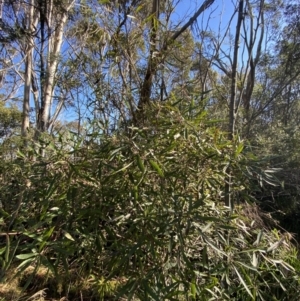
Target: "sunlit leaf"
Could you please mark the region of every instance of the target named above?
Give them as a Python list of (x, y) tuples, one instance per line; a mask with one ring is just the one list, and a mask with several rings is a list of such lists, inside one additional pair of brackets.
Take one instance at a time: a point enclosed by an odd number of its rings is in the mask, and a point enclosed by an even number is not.
[(21, 254), (16, 256), (16, 258), (21, 260), (25, 260), (29, 258), (35, 257), (39, 254), (35, 253), (30, 253), (26, 254)]
[(236, 273), (237, 274), (239, 279), (243, 285), (249, 295), (250, 295), (252, 299), (254, 298), (250, 290), (242, 277), (234, 265), (233, 267)]
[(72, 237), (70, 233), (66, 232), (64, 232), (64, 235), (68, 240), (75, 241), (73, 237)]

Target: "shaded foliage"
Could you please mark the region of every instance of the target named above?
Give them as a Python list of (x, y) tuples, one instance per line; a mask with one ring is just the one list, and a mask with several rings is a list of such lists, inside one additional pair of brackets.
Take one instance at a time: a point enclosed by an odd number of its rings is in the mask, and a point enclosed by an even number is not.
[[(61, 294), (67, 294), (68, 280), (74, 271), (81, 277), (89, 277), (92, 287), (90, 298), (105, 300), (110, 296), (117, 299), (124, 297), (129, 300), (205, 300), (209, 298), (227, 300), (263, 300), (270, 295), (276, 300), (297, 300), (300, 282), (295, 269), (299, 265), (296, 252), (290, 241), (288, 234), (268, 230), (257, 214), (245, 216), (243, 207), (237, 207), (234, 214), (223, 206), (226, 167), (229, 163), (236, 178), (233, 190), (237, 193), (246, 189), (247, 170), (245, 163), (248, 159), (243, 154), (243, 144), (238, 141), (228, 141), (226, 135), (210, 124), (202, 110), (188, 106), (180, 112), (177, 105), (167, 104), (148, 108), (147, 118), (143, 128), (128, 127), (129, 134), (117, 132), (110, 136), (92, 133), (88, 150), (78, 138), (73, 150), (66, 151), (63, 144), (51, 143), (46, 150), (46, 156), (33, 161), (25, 154), (19, 153), (19, 158), (13, 163), (3, 162), (1, 196), (4, 201), (2, 225), (7, 235), (2, 237), (1, 249), (2, 277), (6, 278), (9, 267), (17, 264), (19, 273), (31, 266), (37, 268), (43, 266), (50, 270), (62, 284)], [(35, 278), (28, 278), (26, 286)]]

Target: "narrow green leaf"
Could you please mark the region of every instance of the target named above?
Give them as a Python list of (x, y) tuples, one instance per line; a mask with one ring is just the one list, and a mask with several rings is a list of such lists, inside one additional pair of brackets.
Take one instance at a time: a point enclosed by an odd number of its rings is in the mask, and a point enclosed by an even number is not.
[(220, 218), (209, 216), (197, 216), (196, 220), (197, 219), (198, 219), (202, 221), (209, 221), (220, 222)]
[(236, 261), (234, 262), (248, 269), (253, 271), (257, 271), (258, 270), (254, 267), (248, 265), (244, 263), (239, 261)]
[(118, 148), (112, 151), (111, 152), (109, 156), (110, 160), (109, 158), (109, 162), (114, 156), (116, 154), (122, 150), (123, 149), (125, 148), (123, 147), (119, 147), (121, 148)]
[(151, 297), (152, 297), (152, 299), (156, 301), (160, 301), (160, 298), (158, 294), (157, 296), (157, 293), (153, 290), (151, 286), (148, 285), (148, 280), (144, 280), (146, 281), (143, 281), (145, 286), (145, 291), (147, 294), (148, 295)]
[(202, 251), (202, 263), (205, 268), (208, 268), (208, 263), (209, 263), (207, 251), (207, 245), (205, 245)]
[(146, 4), (143, 4), (139, 5), (136, 9), (136, 13), (138, 13), (145, 5)]
[(55, 226), (51, 227), (43, 236), (43, 240), (46, 240), (50, 238), (55, 228)]
[(221, 248), (219, 248), (206, 237), (206, 235), (203, 235), (205, 242), (215, 250), (219, 253), (220, 253), (225, 256), (227, 257), (227, 254), (221, 250), (219, 249)]
[(257, 238), (255, 242), (253, 244), (254, 246), (259, 244), (261, 240), (263, 233), (263, 232), (264, 231), (260, 230), (257, 236)]
[(55, 228), (56, 227), (51, 227), (43, 236), (42, 243), (40, 244), (39, 251), (40, 252), (42, 251), (48, 240), (51, 236)]
[(190, 283), (191, 295), (194, 300), (196, 300), (196, 292), (197, 292), (195, 283)]
[(241, 143), (240, 143), (237, 148), (235, 154), (236, 157), (243, 151), (244, 147), (245, 146)]
[(35, 259), (33, 256), (32, 258), (28, 258), (28, 259), (23, 261), (17, 268), (18, 272), (14, 275), (14, 277), (18, 277), (24, 270), (26, 270), (27, 267), (30, 266)]
[(111, 175), (114, 175), (125, 170), (134, 163), (132, 162), (126, 165), (120, 169), (112, 173)]
[(13, 251), (11, 252), (9, 260), (6, 263), (6, 269), (8, 269), (11, 265), (12, 261), (15, 259), (15, 255), (18, 249), (20, 241), (20, 239), (18, 239), (17, 242), (14, 247)]
[(272, 271), (271, 274), (273, 277), (279, 284), (283, 290), (284, 291), (286, 291), (286, 289), (282, 283), (276, 276)]
[(153, 169), (157, 172), (159, 176), (164, 177), (164, 174), (162, 170), (158, 164), (154, 161), (153, 160), (149, 160), (149, 162)]
[(141, 172), (144, 173), (145, 169), (144, 163), (143, 162), (140, 156), (138, 154), (137, 157), (137, 164)]
[(242, 277), (238, 271), (235, 266), (233, 266), (237, 275), (238, 276), (240, 280), (247, 292), (251, 297), (252, 299), (254, 298), (250, 290)]
[(236, 230), (236, 227), (223, 224), (221, 224), (216, 226), (220, 227), (219, 228), (231, 230)]
[(55, 185), (57, 181), (56, 180), (57, 176), (54, 176), (47, 190), (45, 198), (47, 200), (51, 197), (54, 192), (55, 192), (56, 188), (54, 185)]
[(37, 253), (28, 253), (26, 254), (21, 254), (16, 256), (17, 259), (24, 260), (30, 258), (35, 257), (39, 254)]
[(26, 158), (25, 154), (23, 154), (19, 149), (17, 152), (17, 155), (23, 158)]
[(249, 249), (238, 252), (237, 253), (237, 254), (248, 253), (257, 252), (266, 253), (266, 251), (262, 249), (258, 248), (252, 248), (254, 249)]

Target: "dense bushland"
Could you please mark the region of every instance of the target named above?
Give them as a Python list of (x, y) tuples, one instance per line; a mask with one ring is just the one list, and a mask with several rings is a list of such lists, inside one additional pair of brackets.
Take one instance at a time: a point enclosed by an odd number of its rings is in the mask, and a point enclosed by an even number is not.
[[(39, 289), (50, 297), (56, 298), (67, 297), (72, 300), (297, 300), (300, 287), (299, 269), (300, 265), (299, 257), (291, 235), (283, 231), (279, 231), (257, 207), (246, 203), (252, 199), (250, 191), (259, 180), (268, 181), (270, 176), (238, 138), (228, 142), (227, 134), (220, 131), (216, 122), (207, 119), (204, 112), (190, 106), (168, 104), (151, 106), (141, 127), (124, 125), (123, 130), (105, 135), (100, 129), (80, 138), (69, 133), (55, 138), (43, 137), (39, 146), (45, 148), (45, 156), (40, 158), (38, 144), (19, 152), (15, 160), (1, 162), (1, 179), (0, 196), (3, 206), (1, 210), (1, 279), (9, 283), (14, 276), (29, 294)], [(233, 179), (232, 195), (236, 205), (233, 211), (224, 206), (226, 171), (229, 164)], [(42, 279), (38, 277), (41, 270), (45, 271)]]
[(0, 300), (237, 300), (299, 300), (299, 266), (298, 243), (300, 239), (299, 165), (300, 25), (300, 5), (294, 0), (226, 1), (226, 6), (215, 0), (193, 1), (125, 0), (121, 1), (37, 0), (7, 0), (0, 2), (0, 242)]

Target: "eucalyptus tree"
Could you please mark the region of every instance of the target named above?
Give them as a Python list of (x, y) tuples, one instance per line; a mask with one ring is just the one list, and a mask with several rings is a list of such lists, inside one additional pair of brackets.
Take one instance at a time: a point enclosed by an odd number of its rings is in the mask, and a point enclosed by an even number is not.
[(263, 48), (263, 44), (266, 39), (266, 22), (265, 20), (266, 8), (269, 4), (265, 0), (255, 1), (235, 1), (232, 5), (232, 14), (226, 23), (220, 25), (218, 31), (211, 33), (205, 40), (213, 45), (210, 49), (208, 54), (212, 59), (212, 63), (218, 72), (219, 76), (218, 84), (215, 87), (215, 91), (214, 95), (218, 102), (223, 103), (223, 109), (227, 108), (229, 128), (228, 128), (231, 138), (236, 132), (237, 121), (240, 129), (244, 122), (248, 122), (250, 118), (251, 102), (253, 92), (256, 79), (257, 68), (262, 56)]
[(2, 141), (10, 137), (13, 133), (15, 131), (21, 127), (21, 121), (22, 117), (21, 113), (15, 105), (7, 106), (5, 106), (4, 102), (0, 100), (0, 141)]
[(298, 152), (300, 116), (299, 98), (300, 92), (299, 79), (300, 79), (299, 32), (299, 4), (293, 1), (286, 1), (280, 13), (281, 24), (276, 27), (276, 35), (274, 35), (273, 46), (269, 51), (265, 52), (258, 66), (258, 75), (256, 83), (256, 90), (254, 94), (252, 119), (249, 137), (256, 142), (263, 148), (265, 153), (280, 156), (274, 162), (283, 166), (289, 165), (294, 167), (298, 165)]
[[(266, 0), (255, 1), (245, 0), (238, 0), (231, 3), (226, 9), (232, 9), (231, 16), (224, 24), (220, 23), (218, 30), (211, 30), (209, 35), (207, 32), (203, 37), (203, 46), (205, 50), (204, 54), (209, 62), (213, 65), (218, 74), (218, 78), (215, 82), (213, 95), (211, 102), (214, 106), (218, 108), (217, 114), (227, 119), (227, 125), (228, 137), (231, 141), (239, 131), (241, 134), (245, 126), (249, 125), (252, 119), (253, 107), (253, 94), (256, 83), (257, 75), (264, 49), (263, 50), (264, 42), (269, 38), (266, 29), (276, 12), (274, 3)], [(226, 196), (226, 204), (230, 206), (230, 197), (231, 193), (230, 189), (231, 181), (230, 169), (228, 169), (227, 189)], [(267, 14), (268, 21), (265, 20)]]
[[(241, 7), (241, 14), (240, 33), (238, 25), (233, 32), (229, 23), (223, 39), (215, 39), (214, 56), (213, 64), (218, 68), (222, 77), (222, 83), (218, 88), (218, 99), (226, 98), (232, 100), (227, 102), (229, 110), (231, 126), (233, 119), (237, 129), (231, 127), (230, 131), (234, 133), (236, 129), (243, 137), (250, 138), (255, 137), (258, 130), (263, 131), (264, 127), (259, 128), (259, 124), (266, 126), (272, 118), (272, 114), (276, 118), (272, 109), (282, 107), (276, 113), (291, 112), (291, 99), (296, 96), (297, 86), (299, 75), (299, 69), (297, 65), (299, 61), (297, 37), (297, 5), (288, 2), (260, 0), (262, 1), (236, 1)], [(236, 71), (235, 89), (233, 89), (233, 75)], [(240, 48), (239, 55), (235, 57), (237, 46)], [(237, 20), (234, 14), (231, 21)], [(229, 87), (232, 91), (226, 95)], [(228, 43), (229, 47), (224, 46), (224, 42)], [(239, 45), (236, 42), (239, 34)], [(283, 103), (285, 108), (283, 111)]]
[[(233, 3), (234, 10), (224, 29), (220, 26), (219, 32), (215, 32), (206, 37), (206, 41), (211, 41), (213, 46), (205, 56), (211, 57), (212, 63), (219, 73), (219, 79), (215, 87), (214, 96), (218, 105), (223, 105), (224, 114), (220, 110), (216, 113), (227, 118), (229, 136), (230, 140), (238, 133), (245, 138), (256, 138), (258, 130), (263, 132), (273, 121), (277, 122), (287, 112), (291, 113), (291, 103), (296, 104), (297, 94), (298, 89), (296, 87), (299, 76), (299, 69), (297, 65), (299, 61), (298, 46), (299, 35), (297, 31), (298, 17), (297, 10), (298, 6), (292, 1), (288, 4), (281, 1), (272, 1), (262, 0), (258, 1), (240, 0)], [(230, 198), (230, 174), (229, 170), (227, 197)], [(288, 118), (284, 118), (284, 122), (287, 123)], [(202, 44), (208, 48), (208, 43)]]
[(299, 50), (300, 42), (300, 22), (299, 20), (300, 6), (293, 1), (285, 2), (284, 13), (282, 19), (284, 25), (282, 28), (281, 33), (276, 41), (273, 52), (266, 57), (266, 62), (262, 66), (264, 69), (266, 76), (265, 85), (268, 89), (269, 93), (269, 97), (266, 97), (266, 93), (261, 94), (268, 100), (263, 103), (259, 109), (263, 117), (268, 117), (271, 122), (284, 125), (282, 126), (295, 125), (299, 124), (299, 110), (297, 106), (299, 98), (300, 58), (300, 54)]
[(149, 104), (152, 90), (153, 77), (156, 77), (158, 67), (162, 62), (167, 55), (169, 51), (177, 40), (197, 19), (200, 15), (214, 3), (214, 0), (205, 0), (202, 4), (188, 21), (184, 23), (184, 25), (176, 30), (172, 35), (163, 39), (160, 48), (157, 44), (157, 38), (159, 27), (160, 22), (159, 5), (159, 1), (153, 0), (152, 7), (152, 14), (150, 30), (150, 41), (149, 53), (147, 61), (147, 68), (142, 84), (140, 92), (140, 99), (138, 104), (138, 108), (142, 111), (143, 106)]
[(38, 138), (41, 132), (46, 132), (54, 121), (64, 102), (63, 97), (55, 102), (56, 92), (56, 77), (61, 59), (61, 52), (62, 48), (64, 31), (69, 15), (75, 4), (75, 0), (58, 1), (54, 0), (41, 0), (15, 1), (2, 2), (2, 21), (6, 27), (10, 26), (9, 37), (13, 43), (16, 55), (13, 61), (15, 73), (23, 83), (23, 112), (22, 133), (24, 137), (28, 134), (31, 105), (34, 106), (36, 128), (35, 129), (35, 137)]
[(19, 23), (16, 19), (16, 14), (18, 11), (18, 3), (14, 3), (8, 10), (5, 3), (7, 2), (1, 1), (0, 6), (0, 73), (0, 81), (1, 101), (5, 102), (11, 100), (18, 100), (19, 98), (18, 92), (22, 84), (22, 63), (18, 60), (19, 52), (19, 48), (16, 41), (22, 37), (23, 33)]
[(22, 117), (22, 113), (15, 104), (10, 104), (8, 107), (5, 101), (0, 101), (0, 153), (2, 160), (10, 158), (14, 158), (16, 153), (16, 149), (20, 146), (20, 140), (19, 136), (21, 127)]
[(190, 26), (195, 23), (198, 16), (211, 6), (214, 1), (204, 1), (197, 9), (190, 19), (174, 20), (174, 14), (177, 3), (173, 1), (142, 1), (133, 0), (120, 2), (92, 1), (83, 1), (68, 28), (67, 38), (70, 46), (69, 64), (66, 68), (66, 75), (70, 69), (72, 76), (77, 78), (79, 83), (85, 83), (81, 87), (81, 99), (85, 98), (89, 111), (87, 117), (94, 119), (109, 131), (130, 120), (138, 124), (139, 119), (143, 114), (143, 107), (153, 100), (163, 100), (169, 97), (175, 86), (184, 86), (184, 81), (190, 81), (189, 88), (192, 86), (189, 72), (196, 74), (195, 64), (194, 39)]

